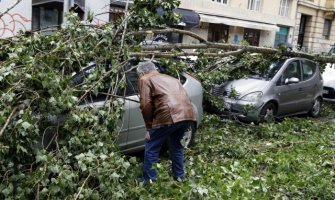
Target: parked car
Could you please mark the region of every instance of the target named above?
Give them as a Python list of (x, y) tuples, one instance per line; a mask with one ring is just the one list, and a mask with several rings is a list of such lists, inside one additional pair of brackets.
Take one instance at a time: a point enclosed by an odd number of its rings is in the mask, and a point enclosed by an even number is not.
[[(125, 71), (129, 71), (126, 75), (126, 87), (122, 94), (125, 94), (125, 98), (121, 98), (124, 104), (124, 112), (122, 120), (117, 124), (120, 131), (118, 138), (118, 144), (121, 151), (126, 154), (144, 150), (145, 137), (146, 131), (145, 124), (139, 107), (138, 82), (138, 77), (135, 66), (140, 62), (136, 59), (131, 59), (125, 66)], [(202, 103), (203, 88), (200, 82), (187, 73), (183, 73), (180, 77), (180, 81), (191, 99), (196, 112), (196, 119), (198, 120), (187, 129), (181, 142), (184, 146), (188, 146), (192, 144), (197, 127), (201, 124), (203, 112)], [(98, 96), (91, 95), (89, 99), (88, 97), (79, 104), (79, 108), (96, 107), (109, 107), (109, 101), (106, 101), (107, 96), (96, 95)], [(72, 81), (74, 85), (82, 83), (85, 77), (86, 77), (95, 70), (96, 65), (93, 63), (86, 67), (80, 72), (73, 74)], [(43, 142), (43, 146), (47, 146), (50, 142), (50, 139), (53, 138), (54, 133), (49, 130), (48, 134)], [(165, 73), (164, 69), (157, 62), (156, 65), (161, 73)], [(64, 116), (58, 117), (57, 121), (58, 123), (60, 118), (64, 123)], [(131, 72), (128, 70), (134, 68)]]
[(335, 46), (333, 45), (331, 45), (331, 49), (328, 51), (328, 55), (332, 56), (335, 55)]
[(314, 117), (318, 116), (320, 112), (322, 103), (323, 80), (317, 64), (309, 59), (297, 58), (293, 58), (281, 59), (272, 63), (264, 73), (251, 75), (249, 77), (227, 82), (216, 88), (216, 93), (219, 87), (220, 92), (223, 96), (224, 105), (224, 109), (236, 115), (242, 120), (251, 122), (255, 122), (267, 120), (271, 118), (281, 117), (299, 114), (308, 113)]
[(324, 81), (323, 92), (323, 98), (326, 102), (327, 101), (335, 102), (335, 64), (328, 63), (322, 75)]

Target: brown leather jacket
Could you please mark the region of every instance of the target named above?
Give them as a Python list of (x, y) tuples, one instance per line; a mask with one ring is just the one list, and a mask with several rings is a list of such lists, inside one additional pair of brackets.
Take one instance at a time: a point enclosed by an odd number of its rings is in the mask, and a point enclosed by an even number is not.
[(155, 127), (159, 127), (163, 125), (167, 125), (186, 120), (196, 121), (195, 111), (190, 99), (187, 94), (180, 81), (170, 76), (160, 73), (156, 71), (152, 71), (147, 74), (143, 75), (139, 80), (140, 102), (140, 106), (147, 130)]

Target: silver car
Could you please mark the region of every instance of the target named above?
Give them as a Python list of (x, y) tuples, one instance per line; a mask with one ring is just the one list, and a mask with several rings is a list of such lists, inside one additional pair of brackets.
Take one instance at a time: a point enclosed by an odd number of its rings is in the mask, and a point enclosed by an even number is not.
[[(118, 140), (118, 144), (121, 151), (126, 154), (132, 153), (144, 150), (145, 139), (146, 130), (144, 121), (139, 107), (138, 83), (138, 76), (134, 67), (138, 64), (139, 60), (131, 60), (127, 63), (125, 71), (129, 71), (126, 75), (126, 87), (122, 94), (123, 96), (125, 93), (125, 98), (119, 98), (119, 100), (123, 102), (124, 108), (122, 119), (118, 124), (118, 129), (119, 133)], [(183, 73), (179, 78), (182, 83), (192, 102), (196, 112), (196, 119), (198, 120), (187, 129), (181, 142), (186, 147), (190, 145), (193, 141), (196, 129), (200, 124), (202, 120), (203, 110), (202, 106), (203, 90), (201, 83), (196, 79), (187, 73)], [(90, 98), (85, 99), (79, 106), (79, 108), (96, 107), (94, 108), (103, 107), (108, 107), (111, 103), (106, 100), (106, 96), (92, 96), (91, 94)], [(82, 83), (85, 77), (95, 69), (96, 65), (92, 63), (87, 67), (83, 69), (84, 70), (73, 75), (72, 80), (74, 85)], [(42, 143), (44, 147), (49, 145), (54, 135), (54, 131), (49, 130)], [(57, 122), (61, 121), (65, 122), (65, 116), (52, 120)], [(164, 73), (164, 69), (160, 67), (158, 63), (156, 63), (159, 72)], [(134, 68), (131, 72), (128, 70)]]
[(237, 115), (240, 119), (251, 122), (263, 121), (275, 117), (281, 117), (298, 114), (308, 113), (312, 116), (318, 116), (320, 112), (322, 103), (322, 96), (323, 80), (320, 73), (318, 65), (313, 61), (303, 58), (290, 58), (288, 59), (282, 59), (272, 63), (264, 73), (252, 75), (246, 78), (231, 81), (223, 85), (222, 89), (224, 104), (224, 108)]

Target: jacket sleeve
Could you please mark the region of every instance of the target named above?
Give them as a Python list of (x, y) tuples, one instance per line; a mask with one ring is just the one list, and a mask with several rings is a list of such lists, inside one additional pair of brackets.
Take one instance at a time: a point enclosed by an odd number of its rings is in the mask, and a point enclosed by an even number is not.
[(148, 79), (140, 79), (139, 82), (140, 100), (140, 108), (142, 112), (142, 115), (144, 119), (147, 130), (152, 128), (153, 118), (153, 111), (154, 113), (153, 107), (152, 94), (151, 96), (152, 90), (152, 88)]

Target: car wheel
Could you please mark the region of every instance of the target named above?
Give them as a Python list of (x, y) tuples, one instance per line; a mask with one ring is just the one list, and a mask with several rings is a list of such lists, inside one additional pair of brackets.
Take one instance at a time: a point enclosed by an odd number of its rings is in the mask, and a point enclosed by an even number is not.
[(195, 127), (195, 123), (191, 123), (189, 127), (186, 129), (183, 137), (180, 141), (184, 148), (186, 148), (190, 147), (193, 143), (195, 132), (196, 131)]
[(277, 108), (275, 104), (273, 103), (268, 103), (261, 109), (260, 114), (260, 120), (261, 122), (268, 121), (272, 121), (276, 118), (277, 112)]
[(322, 100), (319, 98), (317, 98), (314, 102), (312, 107), (309, 112), (309, 115), (312, 117), (316, 117), (320, 114), (321, 110)]

